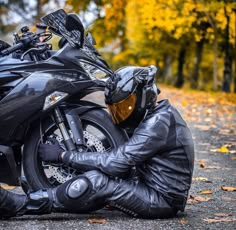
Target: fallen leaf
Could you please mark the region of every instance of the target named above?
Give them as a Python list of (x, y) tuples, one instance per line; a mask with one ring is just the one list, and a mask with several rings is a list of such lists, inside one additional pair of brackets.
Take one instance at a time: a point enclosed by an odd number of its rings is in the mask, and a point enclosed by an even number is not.
[(216, 213), (213, 215), (220, 217), (225, 217), (232, 216), (232, 214), (230, 213)]
[(225, 191), (230, 191), (228, 192), (236, 191), (236, 187), (233, 187), (221, 186), (221, 189)]
[(197, 177), (192, 179), (194, 181), (209, 181), (208, 178), (202, 177)]
[(226, 222), (232, 222), (236, 221), (236, 218), (224, 218), (216, 219), (207, 218), (203, 219), (203, 220), (209, 223)]
[(205, 168), (205, 162), (202, 160), (200, 160), (199, 164), (201, 168)]
[(212, 199), (208, 197), (197, 196), (193, 198), (195, 199), (195, 200), (199, 202), (206, 202), (212, 200)]
[(188, 105), (188, 102), (184, 100), (182, 102), (182, 106), (185, 107)]
[(93, 219), (88, 219), (89, 224), (90, 223), (94, 223), (105, 224), (108, 222), (104, 219), (99, 219), (91, 218)]
[(236, 154), (236, 150), (230, 150), (230, 154)]
[(208, 113), (206, 114), (211, 114), (212, 112), (212, 110), (208, 108), (206, 112)]
[(209, 151), (214, 152), (218, 152), (218, 149), (212, 149)]
[(221, 169), (221, 167), (219, 166), (205, 166), (205, 169)]
[[(231, 148), (232, 146), (231, 142), (229, 145), (229, 143), (224, 145), (224, 146), (228, 148)], [(229, 129), (229, 131), (230, 131), (230, 130)]]
[(227, 146), (225, 145), (221, 146), (218, 150), (218, 152), (223, 153), (229, 153), (229, 150)]
[(212, 200), (212, 199), (208, 197), (196, 196), (190, 195), (189, 199), (187, 200), (187, 204), (191, 204), (189, 205), (201, 202), (206, 202)]
[(208, 102), (214, 104), (215, 103), (215, 99), (213, 98), (208, 98)]
[(213, 192), (209, 189), (207, 190), (203, 190), (199, 192), (199, 194), (204, 195), (212, 194)]
[(236, 160), (236, 157), (231, 157), (232, 160)]
[(16, 188), (15, 186), (10, 186), (6, 184), (0, 184), (0, 188), (1, 187), (6, 190), (12, 190)]
[(198, 130), (206, 131), (210, 129), (210, 126), (204, 125), (194, 125), (194, 127), (200, 129)]
[(183, 225), (188, 224), (188, 221), (186, 219), (182, 218), (183, 219), (179, 220), (179, 223)]

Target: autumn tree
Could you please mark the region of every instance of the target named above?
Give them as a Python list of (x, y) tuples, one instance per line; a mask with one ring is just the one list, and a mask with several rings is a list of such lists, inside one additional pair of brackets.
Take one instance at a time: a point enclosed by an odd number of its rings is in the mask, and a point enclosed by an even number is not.
[(15, 28), (16, 24), (13, 20), (9, 20), (11, 19), (11, 14), (14, 9), (18, 9), (19, 8), (23, 10), (25, 9), (24, 1), (22, 0), (16, 0), (2, 1), (0, 0), (0, 35), (2, 36), (13, 30)]

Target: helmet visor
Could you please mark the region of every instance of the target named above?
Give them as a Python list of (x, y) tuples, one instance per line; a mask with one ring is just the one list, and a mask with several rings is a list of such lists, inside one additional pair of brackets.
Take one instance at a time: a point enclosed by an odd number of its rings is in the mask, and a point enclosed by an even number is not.
[(107, 107), (112, 117), (113, 121), (115, 124), (119, 124), (128, 118), (132, 113), (135, 107), (136, 99), (137, 99), (135, 94), (131, 94), (125, 99), (119, 102), (111, 104), (112, 105), (107, 104)]

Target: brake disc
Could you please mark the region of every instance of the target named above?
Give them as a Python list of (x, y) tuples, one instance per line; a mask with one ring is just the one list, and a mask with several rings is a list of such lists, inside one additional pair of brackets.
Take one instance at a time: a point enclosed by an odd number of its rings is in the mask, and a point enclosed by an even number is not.
[[(52, 178), (56, 180), (60, 183), (64, 183), (68, 180), (72, 178), (76, 171), (75, 169), (69, 168), (55, 167), (57, 166), (48, 165), (46, 172), (45, 172), (48, 178)], [(83, 133), (84, 137), (86, 141), (86, 145), (89, 149), (93, 148), (96, 152), (103, 152), (105, 151), (105, 147), (104, 147), (102, 142), (95, 136), (90, 133), (84, 130)], [(57, 136), (56, 139), (57, 139), (59, 143), (61, 143), (63, 139), (61, 136)]]

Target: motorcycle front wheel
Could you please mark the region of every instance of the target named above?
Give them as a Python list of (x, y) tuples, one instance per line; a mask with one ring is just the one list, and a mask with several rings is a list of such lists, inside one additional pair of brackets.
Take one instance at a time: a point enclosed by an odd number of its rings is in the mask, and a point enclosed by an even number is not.
[[(24, 146), (23, 161), (23, 167), (25, 176), (29, 185), (32, 190), (36, 190), (44, 188), (53, 188), (80, 174), (79, 171), (61, 164), (50, 164), (42, 161), (39, 156), (38, 151), (39, 144), (48, 139), (48, 137), (57, 139), (63, 149), (63, 140), (60, 131), (54, 122), (50, 119), (46, 119), (45, 121), (32, 129), (28, 136)], [(122, 130), (115, 126), (107, 112), (101, 108), (88, 111), (81, 116), (80, 117), (82, 123), (84, 136), (86, 144), (86, 148), (85, 151), (92, 152), (101, 152), (105, 151), (108, 152), (112, 149), (117, 147), (122, 144), (127, 140), (127, 134)]]

